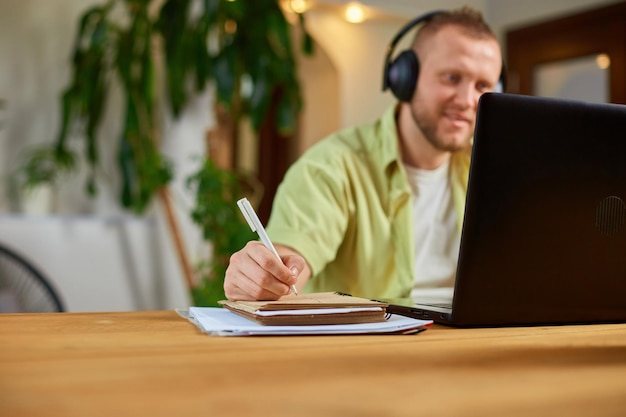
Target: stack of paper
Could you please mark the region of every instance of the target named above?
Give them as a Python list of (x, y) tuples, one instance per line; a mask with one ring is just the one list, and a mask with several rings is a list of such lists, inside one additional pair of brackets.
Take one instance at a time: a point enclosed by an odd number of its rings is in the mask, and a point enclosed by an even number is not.
[(276, 335), (317, 335), (358, 334), (411, 334), (420, 332), (432, 324), (432, 321), (422, 320), (390, 314), (388, 320), (381, 322), (350, 324), (311, 325), (295, 325), (291, 326), (279, 325), (263, 325), (223, 308), (201, 307), (190, 307), (188, 311), (179, 313), (190, 320), (202, 331), (212, 335), (229, 336)]
[(310, 325), (333, 324), (350, 324), (380, 322), (384, 322), (386, 318), (386, 309), (389, 303), (361, 298), (335, 292), (322, 292), (297, 295), (288, 295), (274, 301), (219, 301), (222, 306), (255, 322), (265, 325)]

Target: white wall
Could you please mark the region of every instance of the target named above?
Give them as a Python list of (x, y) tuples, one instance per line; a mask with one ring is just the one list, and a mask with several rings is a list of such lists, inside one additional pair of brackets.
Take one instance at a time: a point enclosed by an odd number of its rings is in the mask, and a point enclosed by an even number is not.
[(0, 242), (32, 263), (33, 267), (42, 272), (58, 292), (66, 309), (73, 312), (86, 311), (116, 311), (168, 309), (178, 307), (184, 308), (189, 305), (188, 295), (182, 281), (172, 278), (178, 276), (178, 266), (171, 247), (161, 242), (167, 241), (166, 230), (155, 218), (114, 218), (98, 216), (0, 216)]
[[(144, 220), (130, 217), (120, 210), (108, 185), (117, 181), (111, 168), (115, 155), (105, 152), (104, 176), (100, 196), (94, 201), (85, 197), (81, 178), (68, 182), (60, 192), (62, 199), (57, 206), (58, 214), (40, 217), (12, 214), (8, 191), (8, 175), (19, 154), (27, 145), (52, 141), (59, 124), (58, 96), (69, 80), (69, 54), (79, 14), (100, 0), (30, 0), (12, 1), (2, 0), (0, 4), (0, 98), (8, 102), (0, 114), (0, 241), (14, 246), (49, 272), (72, 310), (117, 310), (178, 307), (188, 302), (176, 256), (158, 205), (153, 206)], [(324, 65), (309, 65), (307, 70), (316, 71), (326, 68), (330, 74), (307, 77), (304, 70), (303, 81), (322, 80), (326, 87), (308, 95), (309, 119), (304, 119), (303, 124), (312, 126), (305, 147), (335, 129), (373, 120), (393, 102), (391, 94), (381, 92), (381, 73), (387, 44), (402, 24), (412, 17), (430, 9), (462, 6), (465, 1), (405, 0), (369, 0), (368, 5), (388, 7), (395, 16), (356, 25), (343, 22), (331, 7), (309, 12), (308, 21), (309, 29), (325, 52)], [(197, 230), (188, 220), (189, 194), (183, 187), (184, 176), (194, 169), (191, 156), (204, 153), (204, 134), (212, 123), (210, 92), (195, 101), (179, 122), (167, 121), (163, 147), (179, 169), (174, 195), (188, 251), (194, 260), (204, 248)], [(522, 25), (576, 11), (616, 2), (597, 0), (483, 0), (471, 4), (484, 4), (483, 12), (500, 37), (508, 27)], [(103, 135), (114, 138), (119, 127), (119, 97), (109, 105)]]
[[(361, 24), (348, 23), (337, 13), (327, 10), (318, 11), (313, 10), (307, 16), (307, 26), (312, 35), (328, 55), (338, 72), (339, 86), (338, 94), (340, 113), (340, 126), (345, 127), (373, 121), (394, 101), (390, 92), (382, 93), (382, 71), (385, 52), (390, 39), (394, 36), (400, 26), (406, 21), (401, 18), (367, 21)], [(315, 106), (313, 102), (308, 106)]]
[[(297, 54), (298, 74), (299, 79), (306, 81), (301, 84), (304, 104), (299, 123), (298, 142), (293, 153), (298, 156), (314, 143), (339, 129), (341, 125), (340, 98), (340, 89), (339, 70), (322, 45), (316, 39), (315, 46), (315, 53), (311, 56), (305, 56), (301, 53)], [(301, 42), (301, 38), (296, 37), (296, 42)]]

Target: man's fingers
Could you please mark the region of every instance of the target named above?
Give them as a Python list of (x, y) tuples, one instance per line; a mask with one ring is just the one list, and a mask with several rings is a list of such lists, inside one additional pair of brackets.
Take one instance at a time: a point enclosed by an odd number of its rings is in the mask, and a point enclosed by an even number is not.
[[(228, 300), (277, 300), (282, 296), (265, 290), (249, 279), (238, 283), (231, 284), (228, 289), (225, 286), (225, 290)], [(241, 287), (237, 285), (242, 283)]]
[[(294, 274), (286, 264), (284, 264), (282, 259), (278, 259), (272, 252), (259, 242), (250, 242), (246, 247), (250, 257), (259, 267), (259, 268), (268, 273), (268, 275), (260, 274), (257, 278), (263, 282), (260, 282), (261, 286), (271, 285), (272, 279), (277, 280), (288, 286), (295, 283)], [(251, 277), (255, 275), (247, 275)]]
[(282, 260), (285, 266), (290, 270), (291, 274), (297, 278), (300, 274), (304, 270), (306, 266), (306, 262), (301, 256), (297, 255), (287, 255), (282, 257)]
[(245, 248), (231, 256), (229, 266), (226, 272), (224, 287), (226, 295), (229, 299), (262, 300), (275, 300), (289, 292), (289, 284), (284, 282), (293, 280), (291, 272), (272, 253), (259, 242), (249, 242)]

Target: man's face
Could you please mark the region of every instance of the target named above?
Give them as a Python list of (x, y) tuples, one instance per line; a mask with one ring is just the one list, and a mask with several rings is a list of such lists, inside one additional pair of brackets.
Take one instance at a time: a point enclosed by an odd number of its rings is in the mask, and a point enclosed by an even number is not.
[(468, 147), (473, 134), (478, 100), (481, 94), (495, 89), (501, 72), (502, 58), (498, 43), (495, 39), (476, 39), (468, 36), (457, 26), (445, 26), (423, 43), (418, 52), (420, 68), (417, 88), (410, 104), (413, 119), (429, 143), (436, 149), (442, 151), (454, 151)]

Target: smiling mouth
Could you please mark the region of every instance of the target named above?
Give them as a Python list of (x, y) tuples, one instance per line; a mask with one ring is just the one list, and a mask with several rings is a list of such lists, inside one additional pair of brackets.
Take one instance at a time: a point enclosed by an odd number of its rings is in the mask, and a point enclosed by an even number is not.
[(444, 116), (449, 120), (456, 123), (465, 123), (469, 124), (470, 122), (470, 120), (469, 119), (458, 115), (450, 114), (445, 114)]
[(444, 115), (449, 119), (464, 122), (469, 122), (469, 120), (468, 118), (463, 116), (463, 115), (452, 113), (445, 113)]

